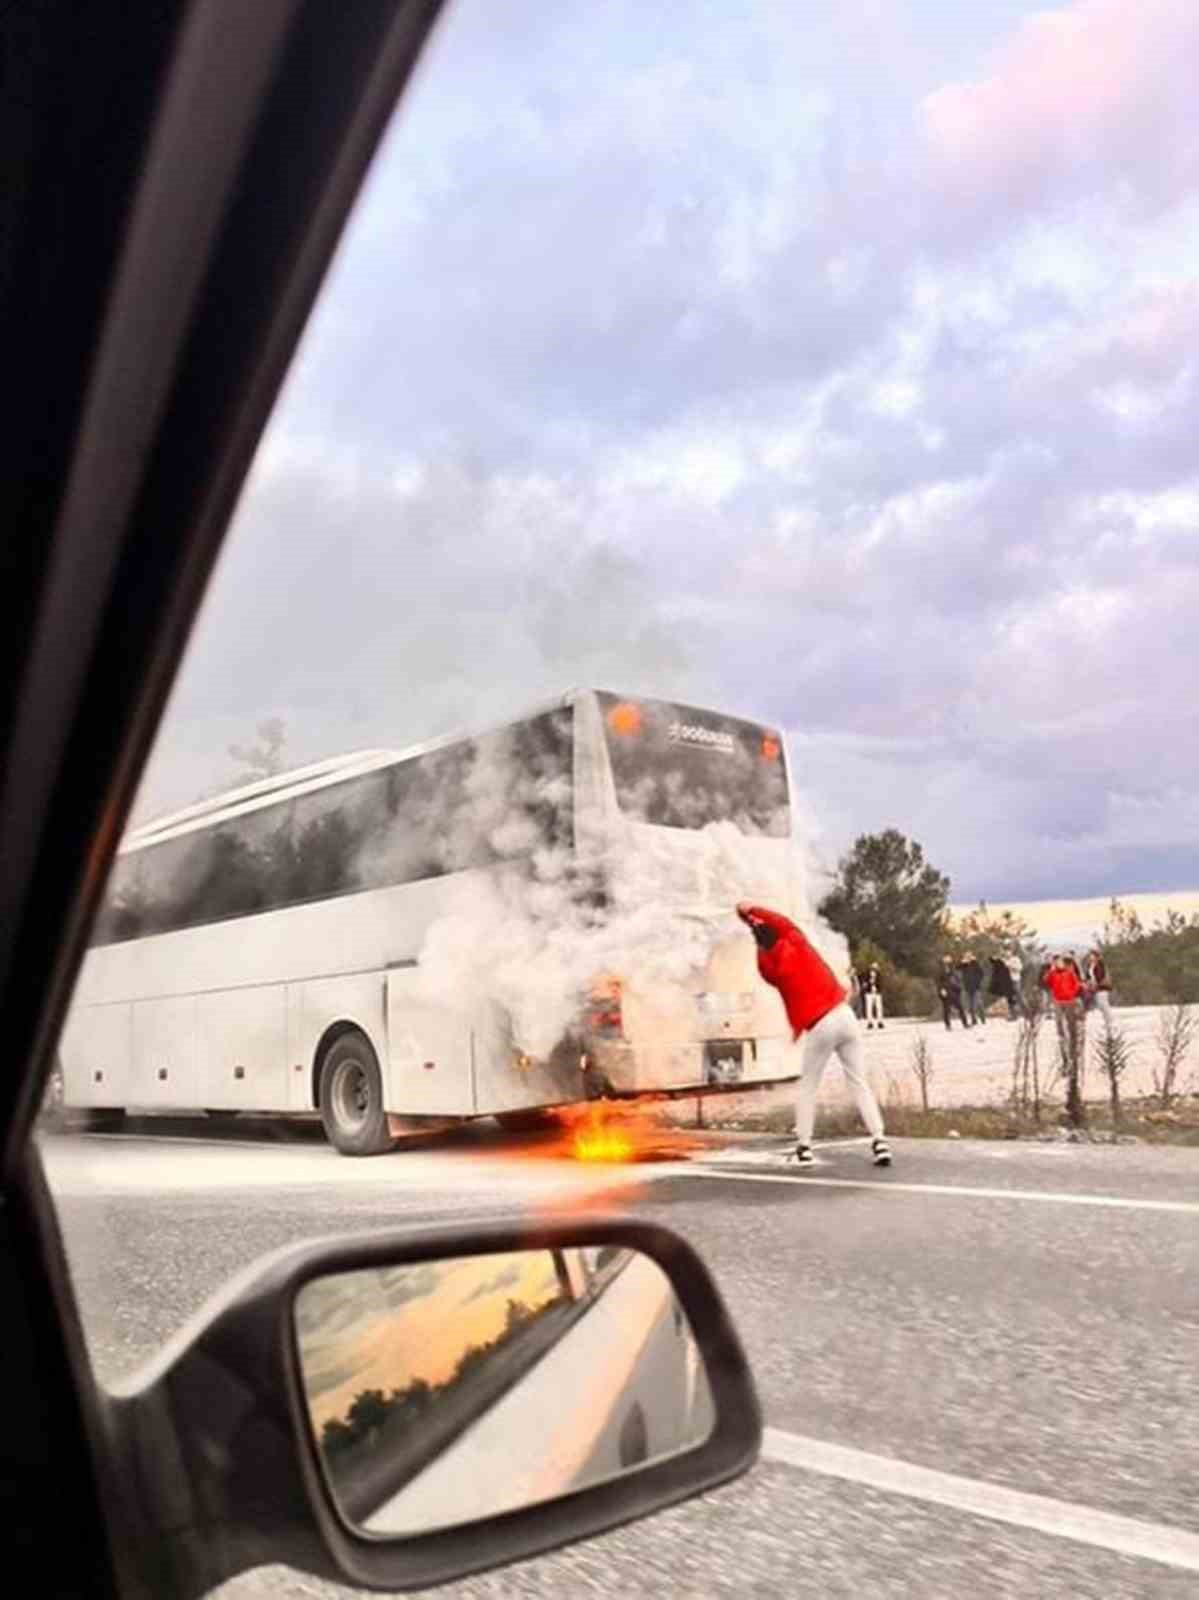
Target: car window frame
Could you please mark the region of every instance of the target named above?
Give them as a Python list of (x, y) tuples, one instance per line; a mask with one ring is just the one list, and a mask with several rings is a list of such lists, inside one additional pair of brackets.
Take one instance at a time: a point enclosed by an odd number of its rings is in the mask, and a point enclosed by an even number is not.
[[(10, 1429), (3, 1464), (30, 1547), (56, 1551), (45, 1592), (146, 1592), (135, 1492), (113, 1478), (108, 1419), (91, 1370), (33, 1128), (61, 1024), (103, 886), (192, 623), (256, 448), (368, 167), (441, 8), (441, 0), (363, 0), (348, 12), (316, 0), (270, 0), (244, 9), (206, 0), (161, 6), (152, 27), (136, 7), (118, 27), (103, 6), (89, 27), (71, 0), (52, 0), (35, 8), (8, 7), (0, 21), (10, 85), (4, 116), (15, 167), (0, 265), (6, 323), (14, 329), (24, 417), (7, 442), (14, 488), (0, 610), (10, 641), (9, 716), (0, 733), (0, 1011), (11, 1068), (0, 1081), (0, 1290), (25, 1316), (11, 1318), (7, 1375), (28, 1425)], [(73, 1505), (72, 1540), (52, 1537), (65, 1500)], [(69, 205), (91, 187), (103, 200), (71, 217)]]

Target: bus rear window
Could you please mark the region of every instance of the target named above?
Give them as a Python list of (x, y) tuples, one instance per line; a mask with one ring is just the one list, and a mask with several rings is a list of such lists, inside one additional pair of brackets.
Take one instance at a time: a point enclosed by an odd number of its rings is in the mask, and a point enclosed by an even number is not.
[(646, 824), (696, 830), (716, 821), (730, 821), (746, 834), (785, 838), (790, 832), (787, 779), (781, 737), (775, 730), (717, 713), (660, 701), (632, 700), (601, 691), (598, 696), (618, 804), (623, 814)]

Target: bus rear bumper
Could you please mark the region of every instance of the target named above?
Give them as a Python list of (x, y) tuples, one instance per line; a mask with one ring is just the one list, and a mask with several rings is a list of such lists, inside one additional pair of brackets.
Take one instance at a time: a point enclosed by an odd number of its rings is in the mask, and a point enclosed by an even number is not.
[(655, 1097), (665, 1098), (739, 1092), (773, 1083), (792, 1081), (798, 1076), (783, 1038), (732, 1039), (723, 1038), (642, 1045), (621, 1041), (603, 1041), (588, 1053), (588, 1067), (608, 1098)]
[(614, 1090), (604, 1098), (622, 1102), (635, 1102), (671, 1101), (683, 1099), (718, 1098), (740, 1094), (744, 1095), (792, 1084), (798, 1081), (798, 1073), (788, 1076), (763, 1080), (755, 1079), (747, 1083), (718, 1086), (699, 1084), (661, 1089), (631, 1090)]

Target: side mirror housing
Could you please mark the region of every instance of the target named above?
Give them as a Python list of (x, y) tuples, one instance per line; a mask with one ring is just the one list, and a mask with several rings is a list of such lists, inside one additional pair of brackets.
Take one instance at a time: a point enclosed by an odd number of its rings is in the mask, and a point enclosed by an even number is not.
[(137, 1384), (112, 1397), (108, 1411), (113, 1439), (147, 1506), (126, 1557), (155, 1565), (143, 1573), (145, 1592), (199, 1595), (249, 1567), (278, 1562), (369, 1589), (414, 1590), (544, 1552), (663, 1508), (738, 1476), (757, 1459), (761, 1414), (742, 1346), (710, 1274), (689, 1244), (654, 1223), (591, 1219), (426, 1228), (289, 1247), (244, 1274), (183, 1330)]

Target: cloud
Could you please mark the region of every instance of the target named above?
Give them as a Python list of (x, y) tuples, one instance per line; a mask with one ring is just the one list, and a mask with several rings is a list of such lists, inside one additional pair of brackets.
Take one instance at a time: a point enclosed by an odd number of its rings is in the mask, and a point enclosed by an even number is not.
[(501, 1270), (488, 1280), (481, 1282), (460, 1301), (460, 1305), (467, 1305), (477, 1300), (493, 1298), (505, 1289), (512, 1288), (520, 1283), (523, 1271), (523, 1263), (517, 1259), (512, 1259)]
[(1191, 195), (1199, 169), (1199, 127), (1193, 114), (1194, 75), (1199, 59), (1199, 13), (1189, 0), (1077, 0), (1077, 4), (1028, 16), (995, 53), (989, 74), (974, 81), (946, 84), (926, 97), (919, 110), (935, 190), (952, 205), (956, 225), (965, 217), (976, 227), (995, 232), (1013, 218), (1101, 195), (1135, 216), (1146, 217)]
[(795, 26), (793, 9), (763, 1), (647, 21), (641, 6), (545, 10), (513, 1), (453, 9), (378, 163), (258, 462), (194, 641), (142, 804), (181, 802), (228, 771), (223, 748), (269, 713), (286, 717), (296, 759), (487, 723), (578, 682), (684, 699), (784, 724), (796, 736), (803, 795), (834, 852), (858, 831), (895, 824), (917, 835), (963, 893), (1009, 894), (1137, 887), (1138, 873), (1188, 872), (1189, 794), (1199, 790), (1188, 676), (1199, 556), (1199, 480), (1196, 476), (1199, 204), (1191, 200), (1199, 126), (1191, 110), (1199, 14), (1190, 4), (1087, 0), (1015, 22), (1010, 4), (896, 11), (862, 1)]
[(226, 775), (226, 745), (252, 728), (263, 703), (289, 723), (288, 758), (299, 761), (358, 747), (402, 745), (456, 729), (485, 726), (581, 682), (670, 696), (689, 680), (687, 644), (668, 623), (636, 557), (611, 540), (603, 501), (590, 486), (539, 474), (487, 472), (466, 461), (420, 467), (350, 465), (335, 451), (276, 438), (258, 464), (198, 624), (141, 799), (140, 813), (182, 803)]

